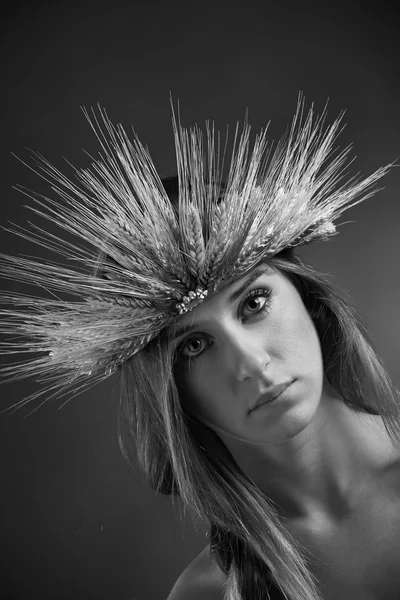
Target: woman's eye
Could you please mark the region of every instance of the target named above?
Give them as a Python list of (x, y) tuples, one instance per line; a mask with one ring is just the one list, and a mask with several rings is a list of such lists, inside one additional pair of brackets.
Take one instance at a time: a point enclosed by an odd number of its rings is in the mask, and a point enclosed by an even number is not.
[[(261, 315), (268, 312), (270, 308), (270, 301), (272, 297), (272, 289), (260, 288), (250, 292), (244, 299), (239, 310), (241, 318), (245, 319), (253, 315)], [(180, 343), (175, 354), (178, 358), (195, 359), (201, 355), (208, 347), (212, 345), (212, 341), (201, 335), (198, 334), (186, 339)]]
[(266, 301), (264, 297), (258, 296), (259, 297), (251, 298), (247, 303), (247, 308), (248, 308), (250, 312), (257, 312), (264, 306)]
[(272, 294), (272, 290), (263, 288), (251, 291), (244, 300), (242, 307), (242, 311), (246, 314), (262, 314), (268, 311), (270, 307), (270, 301)]
[(184, 341), (178, 348), (178, 355), (183, 356), (187, 358), (194, 358), (200, 355), (208, 346), (207, 341), (203, 338), (199, 337), (195, 337)]

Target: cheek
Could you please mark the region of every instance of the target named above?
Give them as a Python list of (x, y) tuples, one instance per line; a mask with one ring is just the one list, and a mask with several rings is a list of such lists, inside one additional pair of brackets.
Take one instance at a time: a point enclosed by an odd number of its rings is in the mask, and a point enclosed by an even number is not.
[(227, 413), (224, 410), (224, 404), (223, 399), (227, 396), (224, 392), (221, 371), (208, 361), (206, 361), (202, 364), (197, 363), (193, 370), (184, 369), (181, 375), (181, 398), (185, 410), (201, 417), (208, 418), (216, 418)]
[(311, 368), (322, 368), (322, 358), (321, 347), (317, 331), (313, 322), (301, 300), (284, 309), (283, 319), (281, 319), (282, 329), (282, 334), (285, 341), (284, 345), (288, 354), (290, 353), (292, 359), (297, 364), (307, 370)]
[(201, 377), (201, 369), (199, 369), (197, 364), (191, 367), (189, 363), (184, 362), (178, 371), (179, 374), (177, 378), (179, 385), (179, 390), (181, 399), (186, 409), (193, 409), (198, 404), (200, 399), (204, 396), (207, 397), (207, 385), (205, 381), (209, 382), (209, 378)]

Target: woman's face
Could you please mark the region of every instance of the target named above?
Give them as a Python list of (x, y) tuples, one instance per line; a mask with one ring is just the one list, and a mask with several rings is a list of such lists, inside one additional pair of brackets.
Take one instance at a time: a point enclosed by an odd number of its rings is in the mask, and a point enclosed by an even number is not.
[[(256, 443), (275, 442), (287, 440), (306, 427), (314, 415), (321, 398), (324, 376), (320, 342), (314, 325), (294, 285), (280, 272), (263, 265), (241, 279), (226, 285), (217, 293), (209, 297), (192, 311), (185, 314), (174, 328), (175, 340), (174, 345), (179, 353), (176, 364), (185, 409), (195, 414), (218, 433)], [(283, 383), (292, 383), (281, 396), (254, 409), (255, 405), (269, 388)]]

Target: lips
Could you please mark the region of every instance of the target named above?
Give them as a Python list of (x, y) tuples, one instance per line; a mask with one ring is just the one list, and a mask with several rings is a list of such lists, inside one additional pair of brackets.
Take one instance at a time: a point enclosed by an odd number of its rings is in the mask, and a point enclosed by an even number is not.
[(270, 402), (274, 400), (294, 382), (292, 381), (286, 382), (275, 386), (268, 389), (267, 392), (260, 397), (250, 411), (251, 412), (260, 406)]

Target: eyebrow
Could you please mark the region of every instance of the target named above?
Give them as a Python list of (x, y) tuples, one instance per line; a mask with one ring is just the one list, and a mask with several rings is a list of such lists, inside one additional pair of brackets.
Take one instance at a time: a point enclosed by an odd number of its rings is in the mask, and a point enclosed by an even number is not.
[(253, 271), (250, 274), (244, 281), (239, 288), (232, 293), (229, 297), (228, 302), (232, 303), (236, 300), (247, 290), (250, 285), (268, 270), (268, 266), (264, 265), (257, 268)]
[[(252, 283), (264, 274), (269, 270), (267, 266), (263, 265), (258, 267), (253, 271), (250, 274), (234, 292), (229, 296), (228, 301), (231, 304), (237, 300), (250, 286)], [(177, 328), (173, 335), (173, 340), (183, 335), (188, 333), (194, 329), (202, 326), (201, 322), (193, 324), (188, 324)], [(235, 282), (233, 282), (228, 285), (231, 285)]]

